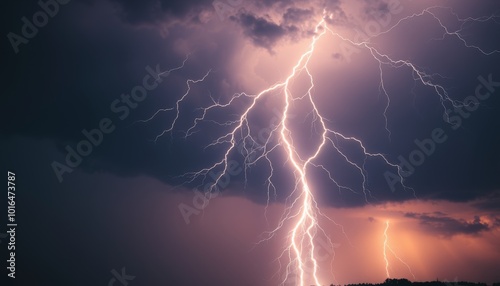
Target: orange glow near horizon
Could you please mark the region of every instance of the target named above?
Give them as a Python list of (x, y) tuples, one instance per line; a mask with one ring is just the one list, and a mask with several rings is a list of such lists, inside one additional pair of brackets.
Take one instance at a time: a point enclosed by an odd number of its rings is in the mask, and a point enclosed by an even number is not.
[(388, 232), (387, 234), (389, 227), (389, 220), (386, 220), (385, 222), (384, 237), (383, 252), (385, 264), (385, 269), (387, 277), (387, 278), (391, 278), (389, 271), (390, 265), (389, 266), (389, 261), (387, 255), (387, 251), (388, 251), (401, 263), (406, 266), (406, 267), (415, 280), (415, 276), (412, 271), (410, 267), (404, 260), (400, 258), (390, 246), (388, 240)]

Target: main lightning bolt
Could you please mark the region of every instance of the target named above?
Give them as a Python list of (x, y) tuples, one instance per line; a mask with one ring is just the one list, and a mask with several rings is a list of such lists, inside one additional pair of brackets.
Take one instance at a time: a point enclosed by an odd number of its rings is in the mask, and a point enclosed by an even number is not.
[[(463, 103), (450, 97), (447, 90), (436, 82), (435, 77), (440, 75), (427, 73), (409, 60), (396, 59), (382, 52), (371, 43), (371, 39), (389, 32), (405, 21), (428, 15), (435, 19), (443, 31), (443, 37), (455, 37), (467, 47), (477, 50), (485, 56), (500, 52), (499, 50), (487, 51), (466, 41), (462, 33), (465, 24), (473, 22), (497, 21), (498, 17), (460, 18), (454, 12), (449, 10), (461, 24), (459, 29), (453, 30), (445, 26), (434, 11), (443, 7), (429, 7), (420, 12), (403, 18), (384, 32), (378, 34), (359, 42), (351, 40), (335, 32), (327, 26), (327, 21), (333, 15), (326, 15), (315, 25), (314, 34), (307, 49), (300, 57), (285, 80), (272, 85), (256, 94), (238, 93), (232, 95), (229, 100), (222, 102), (210, 96), (211, 104), (199, 108), (200, 115), (195, 117), (185, 134), (185, 139), (196, 133), (200, 121), (210, 122), (229, 131), (211, 142), (206, 148), (221, 146), (227, 146), (220, 160), (198, 171), (187, 173), (181, 176), (188, 178), (187, 183), (191, 183), (200, 177), (203, 185), (210, 172), (220, 171), (206, 190), (207, 194), (217, 190), (217, 186), (230, 169), (229, 157), (238, 152), (244, 156), (245, 180), (246, 185), (248, 169), (261, 161), (265, 162), (270, 170), (266, 182), (269, 204), (270, 192), (276, 193), (276, 186), (273, 180), (274, 174), (274, 165), (270, 155), (278, 150), (283, 150), (286, 155), (287, 163), (295, 177), (295, 187), (285, 201), (285, 210), (276, 227), (267, 233), (266, 240), (271, 238), (289, 222), (291, 227), (287, 234), (288, 243), (278, 260), (286, 257), (288, 261), (285, 272), (284, 284), (292, 273), (298, 273), (300, 286), (310, 283), (322, 285), (318, 274), (319, 264), (315, 254), (316, 248), (314, 240), (320, 232), (329, 237), (319, 223), (319, 218), (324, 217), (339, 227), (343, 228), (320, 211), (308, 175), (313, 168), (323, 171), (337, 188), (359, 193), (352, 188), (342, 185), (328, 169), (317, 160), (321, 153), (329, 150), (335, 152), (359, 173), (360, 188), (366, 201), (372, 196), (368, 186), (365, 165), (367, 158), (379, 159), (390, 168), (397, 170), (399, 181), (405, 190), (413, 190), (404, 184), (403, 170), (381, 153), (370, 152), (361, 140), (352, 136), (347, 136), (329, 126), (327, 118), (321, 113), (313, 96), (314, 78), (309, 68), (309, 63), (322, 37), (329, 34), (356, 47), (365, 49), (379, 65), (380, 91), (388, 101), (383, 113), (385, 120), (385, 128), (389, 135), (387, 112), (390, 107), (390, 97), (384, 79), (384, 67), (398, 68), (405, 67), (409, 69), (415, 82), (432, 89), (439, 98), (445, 114), (448, 107), (461, 107)], [(311, 107), (314, 126), (321, 137), (308, 156), (296, 148), (292, 137), (297, 134), (290, 122), (292, 105), (304, 99)], [(272, 127), (269, 137), (263, 142), (259, 142), (254, 138), (252, 125), (249, 121), (249, 117), (257, 108), (262, 99), (270, 96), (281, 96), (284, 105), (279, 123)], [(165, 134), (173, 131), (181, 114), (181, 107), (190, 94), (191, 85), (203, 82), (210, 74), (210, 69), (201, 78), (186, 80), (186, 91), (175, 103), (175, 107), (160, 109), (144, 122), (153, 120), (159, 112), (175, 112), (174, 119), (168, 127), (156, 137), (155, 141)], [(249, 99), (248, 105), (235, 120), (220, 122), (208, 119), (210, 113), (233, 106), (239, 99)], [(388, 220), (384, 232), (384, 245), (383, 250), (387, 277), (390, 277), (387, 250), (412, 272), (408, 265), (394, 253), (388, 243)], [(354, 144), (364, 156), (363, 163), (353, 159), (341, 148), (341, 142), (349, 142)], [(295, 95), (292, 91), (292, 82), (300, 75), (305, 75), (308, 79), (307, 91), (303, 94)], [(307, 270), (312, 266), (312, 271)]]
[(389, 221), (387, 219), (386, 224), (384, 231), (384, 236), (383, 253), (385, 264), (385, 269), (387, 278), (391, 278), (389, 271), (390, 265), (389, 267), (389, 262), (387, 254), (387, 250), (397, 259), (403, 264), (406, 266), (410, 273), (413, 277), (415, 280), (415, 276), (412, 271), (409, 265), (396, 254), (389, 245), (388, 238)]

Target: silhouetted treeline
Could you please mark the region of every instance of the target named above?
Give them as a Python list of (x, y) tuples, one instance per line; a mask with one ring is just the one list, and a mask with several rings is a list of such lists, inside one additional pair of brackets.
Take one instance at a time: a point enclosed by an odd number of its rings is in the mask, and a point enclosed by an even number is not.
[[(438, 281), (440, 280), (425, 282), (412, 282), (407, 279), (395, 279), (387, 278), (383, 283), (375, 284), (371, 283), (351, 284), (343, 285), (346, 286), (489, 286), (485, 283), (478, 283), (463, 281)], [(493, 283), (492, 286), (500, 286), (500, 283)], [(332, 284), (329, 286), (341, 286), (337, 285)]]

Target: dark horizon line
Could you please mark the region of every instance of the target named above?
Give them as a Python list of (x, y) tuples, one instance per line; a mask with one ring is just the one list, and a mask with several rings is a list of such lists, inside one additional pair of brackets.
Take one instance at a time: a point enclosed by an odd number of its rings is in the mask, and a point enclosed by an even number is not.
[[(329, 286), (376, 286), (380, 285), (401, 286), (407, 286), (411, 285), (420, 286), (500, 286), (500, 282), (488, 283), (480, 282), (458, 281), (452, 281), (454, 282), (446, 281), (441, 281), (437, 277), (435, 281), (411, 281), (405, 278), (387, 278), (384, 282), (380, 283), (364, 283), (342, 284), (329, 284)], [(314, 284), (310, 286), (315, 286)]]

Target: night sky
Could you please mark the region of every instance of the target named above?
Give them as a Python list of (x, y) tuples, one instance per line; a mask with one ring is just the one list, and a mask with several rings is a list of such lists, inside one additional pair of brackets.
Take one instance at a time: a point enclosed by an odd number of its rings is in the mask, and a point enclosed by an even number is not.
[[(250, 286), (301, 285), (294, 252), (287, 252), (293, 240), (290, 233), (300, 220), (304, 191), (310, 190), (315, 221), (313, 243), (318, 266), (316, 275), (323, 285), (384, 281), (387, 277), (424, 281), (468, 281), (492, 283), (500, 281), (500, 60), (500, 5), (499, 1), (389, 0), (199, 0), (177, 1), (153, 0), (44, 0), (38, 1), (7, 1), (2, 9), (2, 91), (0, 145), (2, 173), (15, 172), (16, 264), (15, 279), (8, 277), (8, 190), (1, 193), (0, 247), (3, 285), (246, 285)], [(291, 157), (301, 164), (314, 157), (306, 168), (307, 189)], [(305, 265), (304, 285), (313, 285), (312, 265)], [(329, 131), (322, 149), (315, 155), (324, 138), (324, 125)], [(302, 240), (306, 263), (310, 245)], [(294, 147), (290, 156), (287, 141)]]

